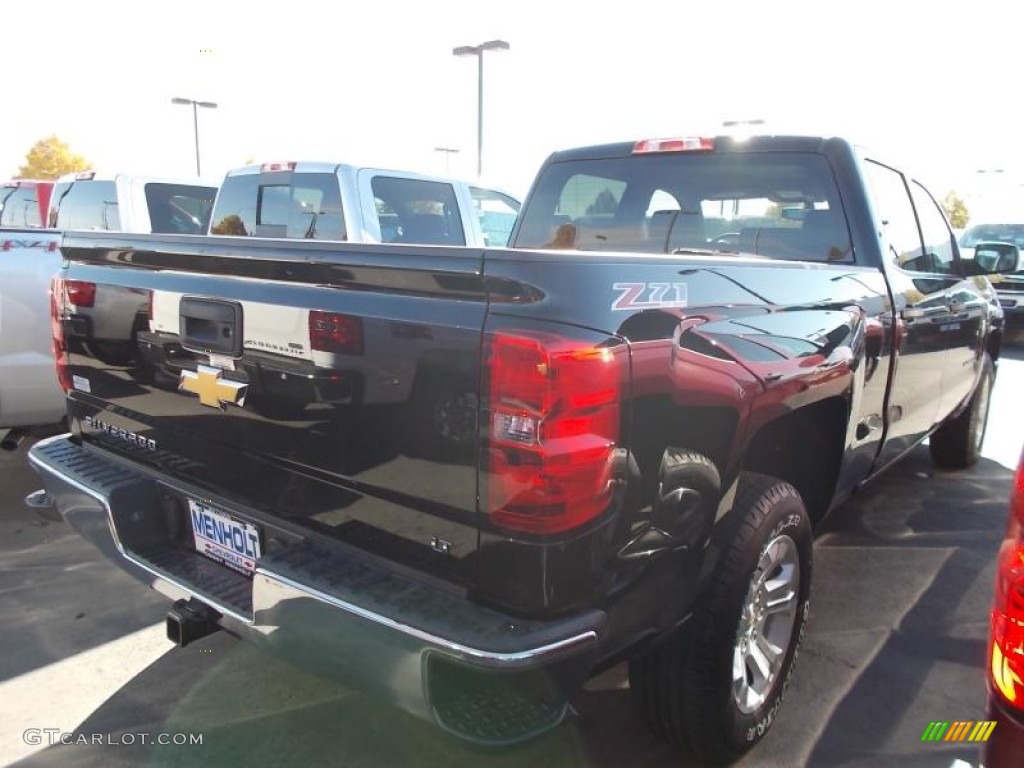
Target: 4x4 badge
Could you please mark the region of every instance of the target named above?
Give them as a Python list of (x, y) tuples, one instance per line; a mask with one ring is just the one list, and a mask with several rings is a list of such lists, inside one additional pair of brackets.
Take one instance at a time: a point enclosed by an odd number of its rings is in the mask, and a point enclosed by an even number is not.
[(201, 404), (226, 410), (227, 404), (243, 405), (248, 385), (240, 382), (222, 379), (223, 370), (203, 365), (198, 365), (196, 371), (182, 370), (180, 376), (178, 389), (187, 392), (198, 395)]

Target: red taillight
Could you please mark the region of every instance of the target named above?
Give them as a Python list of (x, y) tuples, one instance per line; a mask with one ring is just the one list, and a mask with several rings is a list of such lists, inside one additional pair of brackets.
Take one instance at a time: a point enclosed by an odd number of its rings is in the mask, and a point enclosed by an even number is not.
[(1011, 492), (1010, 519), (1006, 536), (999, 550), (996, 579), (995, 600), (991, 623), (991, 644), (989, 658), (989, 668), (992, 686), (1008, 703), (1024, 711), (1024, 457), (1022, 457)]
[(647, 139), (636, 142), (633, 150), (633, 154), (663, 152), (700, 151), (709, 151), (714, 150), (714, 139), (709, 137), (684, 137), (680, 138), (656, 139)]
[(66, 393), (71, 389), (71, 377), (68, 369), (69, 361), (68, 353), (64, 335), (63, 321), (65, 292), (64, 281), (56, 275), (50, 282), (50, 305), (52, 348), (59, 384)]
[(261, 173), (271, 172), (294, 171), (297, 162), (291, 161), (289, 162), (269, 162), (261, 164), (260, 169)]
[(63, 283), (68, 303), (77, 307), (93, 307), (95, 302), (96, 290), (96, 284), (91, 282), (75, 280), (64, 280)]
[(309, 330), (311, 350), (354, 355), (362, 355), (364, 350), (362, 321), (359, 317), (317, 310), (311, 310), (309, 314)]
[(620, 404), (624, 372), (623, 347), (600, 347), (554, 335), (518, 332), (490, 335), (487, 346), (489, 418), (486, 453), (487, 512), (495, 526), (531, 533), (555, 533), (575, 528), (599, 516), (610, 504), (613, 493), (614, 455), (620, 432)]

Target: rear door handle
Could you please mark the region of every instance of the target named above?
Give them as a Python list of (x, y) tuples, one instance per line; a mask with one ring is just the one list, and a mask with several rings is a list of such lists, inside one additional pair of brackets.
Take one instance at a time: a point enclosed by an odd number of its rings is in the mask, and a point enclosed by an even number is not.
[(179, 308), (179, 332), (182, 346), (189, 351), (228, 355), (234, 357), (240, 357), (242, 353), (242, 306), (237, 302), (186, 296), (181, 298)]

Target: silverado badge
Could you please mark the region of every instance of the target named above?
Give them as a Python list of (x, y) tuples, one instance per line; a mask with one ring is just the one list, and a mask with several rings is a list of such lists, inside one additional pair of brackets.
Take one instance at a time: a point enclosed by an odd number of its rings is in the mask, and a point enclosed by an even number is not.
[(243, 406), (248, 386), (244, 383), (222, 379), (222, 373), (220, 369), (198, 364), (197, 371), (181, 370), (178, 390), (198, 394), (201, 404), (225, 410), (228, 403)]

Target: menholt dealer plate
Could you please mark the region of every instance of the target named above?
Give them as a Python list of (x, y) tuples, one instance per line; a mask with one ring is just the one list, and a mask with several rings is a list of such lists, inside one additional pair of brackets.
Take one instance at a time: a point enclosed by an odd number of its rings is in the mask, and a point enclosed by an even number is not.
[(189, 499), (189, 508), (196, 549), (200, 553), (248, 576), (252, 576), (261, 553), (259, 531), (255, 526), (236, 520), (204, 503), (194, 499)]

